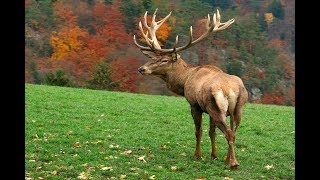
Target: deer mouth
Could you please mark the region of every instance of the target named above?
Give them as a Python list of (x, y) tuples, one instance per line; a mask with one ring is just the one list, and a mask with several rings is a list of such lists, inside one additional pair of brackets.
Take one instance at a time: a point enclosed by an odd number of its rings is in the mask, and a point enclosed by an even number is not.
[(151, 71), (148, 69), (142, 66), (143, 67), (138, 68), (138, 72), (143, 75), (150, 74), (151, 74)]

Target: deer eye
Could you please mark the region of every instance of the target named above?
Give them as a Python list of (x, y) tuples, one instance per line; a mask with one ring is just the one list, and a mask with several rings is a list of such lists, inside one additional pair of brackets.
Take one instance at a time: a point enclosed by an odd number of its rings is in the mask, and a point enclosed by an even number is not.
[(168, 59), (164, 59), (160, 61), (160, 66), (163, 65), (167, 64), (169, 61)]

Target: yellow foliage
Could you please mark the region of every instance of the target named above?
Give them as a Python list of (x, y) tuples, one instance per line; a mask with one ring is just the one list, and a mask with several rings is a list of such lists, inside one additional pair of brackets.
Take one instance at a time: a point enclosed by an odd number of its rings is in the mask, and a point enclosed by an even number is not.
[(274, 17), (272, 13), (266, 13), (264, 14), (265, 20), (269, 26), (273, 21)]
[(73, 51), (77, 51), (81, 49), (83, 46), (83, 40), (79, 37), (86, 37), (88, 34), (88, 32), (84, 30), (77, 26), (73, 27), (74, 28), (61, 29), (61, 31), (52, 35), (50, 39), (50, 45), (54, 48), (54, 52), (51, 57), (53, 60), (60, 59), (64, 58), (67, 54)]

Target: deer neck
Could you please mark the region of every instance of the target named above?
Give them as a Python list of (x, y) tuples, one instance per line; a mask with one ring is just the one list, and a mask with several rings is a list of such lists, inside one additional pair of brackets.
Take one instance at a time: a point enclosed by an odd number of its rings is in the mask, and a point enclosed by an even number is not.
[(162, 75), (159, 77), (162, 79), (166, 82), (168, 89), (177, 94), (184, 96), (184, 88), (186, 80), (187, 80), (190, 73), (189, 73), (192, 69), (193, 65), (187, 63), (181, 58), (179, 58), (176, 63), (172, 64), (172, 68)]

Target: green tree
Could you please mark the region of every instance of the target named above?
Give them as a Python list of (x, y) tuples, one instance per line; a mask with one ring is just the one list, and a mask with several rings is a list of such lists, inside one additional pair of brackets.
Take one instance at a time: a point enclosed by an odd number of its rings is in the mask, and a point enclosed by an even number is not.
[(53, 0), (40, 0), (42, 1), (34, 0), (30, 0), (30, 4), (25, 10), (25, 22), (26, 26), (33, 28), (34, 30), (45, 29), (49, 29), (55, 26), (54, 19), (52, 4), (55, 1)]
[(113, 2), (113, 0), (104, 0), (104, 3), (107, 5), (111, 5)]
[(233, 2), (232, 0), (201, 0), (201, 1), (211, 5), (212, 7), (216, 9), (217, 8), (222, 8), (220, 9), (225, 10), (232, 6)]
[(243, 66), (241, 61), (237, 60), (232, 60), (230, 58), (226, 64), (224, 64), (224, 68), (225, 68), (227, 73), (230, 74), (235, 75), (241, 78), (243, 75), (245, 71), (245, 68)]
[(148, 11), (152, 6), (152, 1), (150, 0), (142, 0), (142, 4), (144, 8), (144, 9)]
[(37, 84), (41, 84), (42, 80), (40, 75), (37, 69), (37, 65), (33, 60), (30, 65), (30, 67), (33, 79), (33, 82)]
[(278, 67), (274, 65), (273, 65), (266, 67), (266, 78), (262, 81), (262, 85), (261, 89), (263, 93), (267, 93), (273, 91), (277, 86), (280, 82), (280, 71)]
[(141, 4), (133, 2), (135, 1), (133, 0), (124, 0), (120, 8), (121, 13), (123, 14), (125, 18), (122, 19), (124, 19), (124, 23), (126, 28), (126, 30), (128, 33), (132, 33), (132, 32), (136, 31), (137, 24), (136, 19), (142, 15), (142, 8)]
[(95, 66), (95, 70), (91, 77), (93, 78), (88, 82), (89, 84), (89, 88), (96, 89), (107, 90), (111, 90), (115, 87), (119, 86), (120, 85), (116, 82), (113, 82), (111, 78), (113, 71), (109, 64), (105, 63), (100, 63)]

